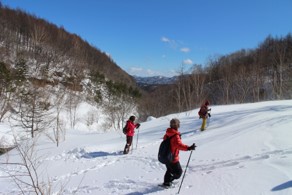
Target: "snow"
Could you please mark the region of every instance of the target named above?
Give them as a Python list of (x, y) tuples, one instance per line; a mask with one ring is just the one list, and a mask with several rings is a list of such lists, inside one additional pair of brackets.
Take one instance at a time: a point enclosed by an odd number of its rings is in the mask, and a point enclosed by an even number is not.
[[(66, 138), (58, 147), (45, 135), (37, 139), (37, 154), (39, 161), (38, 173), (44, 181), (50, 180), (54, 194), (63, 189), (62, 194), (111, 194), (115, 195), (120, 194), (136, 195), (147, 194), (176, 194), (182, 178), (176, 181), (176, 187), (164, 190), (157, 185), (162, 183), (165, 170), (165, 166), (159, 163), (157, 159), (158, 148), (166, 129), (169, 125), (170, 118), (178, 118), (181, 122), (182, 141), (189, 145), (196, 142), (197, 148), (192, 153), (180, 193), (184, 195), (196, 194), (203, 195), (235, 195), (260, 194), (285, 195), (292, 194), (292, 99), (283, 101), (272, 101), (256, 103), (220, 106), (212, 106), (211, 116), (207, 129), (203, 132), (199, 131), (201, 123), (197, 115), (198, 109), (182, 113), (178, 113), (158, 118), (150, 117), (148, 121), (142, 123), (134, 138), (133, 149), (128, 155), (121, 154), (125, 144), (125, 136), (121, 132), (109, 132), (103, 133), (78, 129), (67, 131)], [(7, 176), (6, 169), (13, 169), (12, 165), (6, 165), (0, 164), (0, 194), (20, 194), (19, 190)], [(5, 163), (8, 158), (11, 163), (17, 160), (16, 150), (12, 150), (7, 154), (0, 156), (0, 161)], [(184, 171), (190, 155), (189, 151), (180, 151), (180, 162)], [(8, 127), (1, 123), (0, 132), (6, 132)], [(84, 107), (84, 113), (93, 108)]]

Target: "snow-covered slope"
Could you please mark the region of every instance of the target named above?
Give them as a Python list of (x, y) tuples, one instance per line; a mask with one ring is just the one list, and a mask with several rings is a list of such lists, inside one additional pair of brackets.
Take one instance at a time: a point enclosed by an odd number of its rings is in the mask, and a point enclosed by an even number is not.
[[(127, 155), (121, 154), (125, 143), (125, 136), (120, 132), (96, 133), (74, 130), (67, 132), (66, 141), (61, 143), (58, 148), (45, 136), (38, 139), (37, 154), (40, 158), (38, 162), (41, 166), (37, 169), (42, 179), (51, 181), (54, 193), (63, 188), (64, 190), (61, 194), (128, 194), (134, 195), (149, 194), (177, 194), (181, 179), (176, 182), (176, 188), (163, 190), (156, 185), (162, 182), (166, 168), (157, 161), (157, 150), (171, 118), (178, 118), (181, 122), (180, 130), (183, 142), (189, 145), (196, 142), (197, 147), (192, 155), (180, 193), (184, 195), (196, 194), (201, 195), (258, 195), (270, 194), (285, 195), (292, 194), (292, 100), (286, 101), (274, 101), (248, 104), (221, 106), (213, 106), (210, 120), (206, 131), (202, 132), (198, 131), (201, 123), (197, 115), (198, 109), (183, 113), (174, 114), (159, 118), (150, 120), (141, 124), (138, 137), (134, 137), (134, 149)], [(0, 194), (20, 194), (19, 190), (12, 181), (5, 177), (5, 170), (14, 169), (12, 165), (6, 166), (0, 164)], [(190, 152), (180, 151), (180, 161), (184, 171)], [(14, 162), (17, 158), (14, 150), (9, 153), (9, 161)], [(3, 163), (8, 158), (3, 154), (0, 159)]]

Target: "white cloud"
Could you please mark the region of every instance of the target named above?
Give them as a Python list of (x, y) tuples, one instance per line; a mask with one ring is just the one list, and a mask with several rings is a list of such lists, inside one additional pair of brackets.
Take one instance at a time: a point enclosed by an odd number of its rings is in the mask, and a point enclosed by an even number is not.
[(138, 76), (144, 77), (159, 76), (163, 76), (170, 77), (176, 75), (177, 75), (176, 71), (170, 69), (165, 72), (163, 72), (155, 70), (150, 69), (146, 69), (139, 67), (131, 67), (129, 70), (128, 74)]
[(131, 67), (130, 70), (130, 72), (141, 72), (145, 69), (138, 67)]
[(175, 50), (179, 48), (177, 47), (181, 47), (180, 50), (182, 52), (187, 53), (191, 51), (191, 49), (187, 47), (184, 47), (184, 43), (182, 41), (170, 39), (164, 36), (162, 38), (161, 36), (161, 41), (169, 45), (171, 48)]
[(178, 43), (174, 40), (170, 39), (166, 37), (162, 37), (161, 40), (163, 42), (167, 43), (171, 48), (176, 49), (178, 47)]
[(187, 59), (183, 61), (183, 64), (188, 65), (192, 65), (193, 63), (194, 62), (190, 59)]
[(143, 68), (135, 67), (131, 67), (129, 71), (129, 74), (134, 75), (139, 75), (144, 72), (144, 69)]
[(180, 51), (186, 53), (190, 52), (190, 48), (184, 47), (185, 48), (181, 48)]
[(146, 75), (151, 76), (161, 75), (160, 74), (160, 73), (156, 71), (149, 69), (146, 70)]
[(161, 40), (163, 42), (170, 42), (170, 39), (166, 38), (167, 37), (162, 37)]

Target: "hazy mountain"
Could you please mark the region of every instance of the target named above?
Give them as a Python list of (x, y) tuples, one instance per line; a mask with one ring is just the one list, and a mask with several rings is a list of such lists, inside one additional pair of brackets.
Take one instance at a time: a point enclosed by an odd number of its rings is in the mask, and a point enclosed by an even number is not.
[(173, 84), (175, 81), (177, 77), (176, 76), (172, 77), (159, 76), (145, 77), (133, 76), (136, 81), (136, 82), (139, 86), (152, 85), (158, 85)]

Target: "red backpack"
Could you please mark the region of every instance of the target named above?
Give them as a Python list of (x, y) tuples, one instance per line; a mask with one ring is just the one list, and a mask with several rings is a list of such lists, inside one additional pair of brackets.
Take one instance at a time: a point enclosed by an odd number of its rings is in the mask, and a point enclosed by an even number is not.
[(199, 109), (198, 115), (201, 117), (206, 115), (207, 113), (207, 108), (204, 104), (202, 107), (201, 105), (200, 111)]

